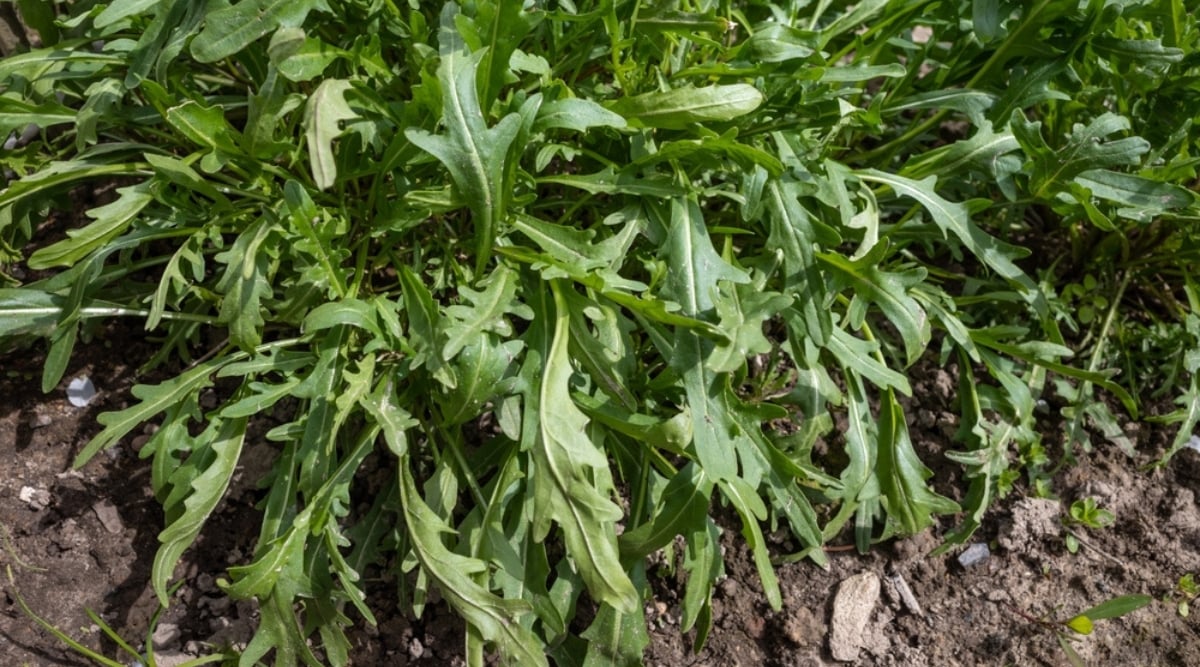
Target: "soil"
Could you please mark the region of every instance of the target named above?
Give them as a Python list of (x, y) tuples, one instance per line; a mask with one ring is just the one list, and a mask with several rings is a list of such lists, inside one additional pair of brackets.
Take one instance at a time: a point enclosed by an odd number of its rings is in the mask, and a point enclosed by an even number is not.
[[(988, 547), (980, 562), (964, 567), (958, 553), (930, 556), (954, 518), (920, 534), (876, 546), (867, 554), (831, 548), (827, 570), (802, 561), (778, 566), (784, 608), (774, 612), (765, 603), (752, 561), (731, 521), (724, 535), (728, 574), (714, 596), (715, 627), (703, 649), (693, 652), (694, 634), (678, 631), (682, 582), (653, 569), (656, 599), (646, 603), (652, 638), (644, 663), (655, 666), (976, 665), (1069, 665), (1052, 623), (1120, 594), (1147, 594), (1154, 603), (1119, 619), (1097, 621), (1094, 634), (1070, 640), (1087, 665), (1200, 665), (1200, 618), (1178, 614), (1176, 584), (1185, 573), (1200, 574), (1200, 452), (1185, 448), (1165, 468), (1139, 469), (1160, 455), (1173, 433), (1144, 423), (1126, 427), (1142, 458), (1132, 461), (1113, 446), (1100, 445), (1053, 479), (1060, 501), (1029, 497), (1019, 488), (994, 506), (974, 540), (976, 554)], [(41, 354), (26, 350), (0, 356), (0, 560), (13, 574), (0, 583), (0, 663), (35, 666), (91, 664), (30, 619), (18, 602), (85, 645), (124, 664), (133, 663), (84, 611), (91, 609), (115, 632), (140, 648), (158, 605), (147, 583), (163, 517), (150, 493), (148, 465), (135, 454), (144, 438), (130, 437), (76, 472), (70, 461), (97, 430), (96, 415), (125, 406), (140, 363), (155, 350), (138, 329), (113, 328), (79, 348), (61, 386), (46, 396), (39, 393)], [(172, 665), (211, 646), (237, 645), (247, 640), (255, 624), (254, 604), (223, 599), (214, 583), (228, 565), (246, 560), (256, 536), (254, 471), (243, 472), (178, 572), (184, 583), (156, 625), (158, 665)], [(367, 583), (379, 626), (358, 626), (352, 634), (355, 667), (462, 664), (462, 625), (435, 603), (417, 620), (396, 608), (394, 583), (379, 575)], [(950, 446), (952, 385), (931, 368), (908, 408), (914, 440), (945, 494), (961, 484), (940, 453)], [(1117, 516), (1111, 528), (1077, 530), (1084, 544), (1075, 555), (1066, 550), (1060, 513), (1071, 501), (1090, 496)], [(91, 404), (80, 409), (66, 401), (66, 382), (86, 374), (100, 391)], [(846, 604), (862, 618), (863, 629), (841, 627), (852, 643), (831, 645), (831, 621)], [(838, 600), (840, 590), (879, 590), (879, 599)], [(795, 548), (786, 535), (776, 534), (771, 544), (781, 556)], [(1046, 423), (1047, 442), (1054, 442), (1053, 423)]]

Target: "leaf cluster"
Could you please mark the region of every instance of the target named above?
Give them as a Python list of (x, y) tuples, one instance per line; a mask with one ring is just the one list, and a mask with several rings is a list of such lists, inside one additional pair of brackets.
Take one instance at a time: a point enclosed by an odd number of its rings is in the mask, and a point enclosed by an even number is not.
[[(712, 590), (724, 572), (721, 533), (739, 527), (773, 608), (783, 601), (763, 532), (784, 526), (794, 537), (792, 558), (825, 562), (824, 544), (845, 537), (861, 548), (959, 514), (947, 543), (965, 541), (1015, 480), (1013, 452), (1030, 461), (1040, 445), (1035, 412), (1049, 385), (1067, 396), (1076, 439), (1113, 416), (1092, 394), (1102, 389), (1136, 415), (1139, 378), (1115, 380), (1106, 345), (1121, 333), (1123, 290), (1191, 265), (1165, 262), (1166, 252), (1193, 252), (1196, 215), (1194, 109), (1198, 30), (1181, 3), (973, 2), (746, 3), (396, 2), (391, 0), (118, 0), (53, 3), (55, 21), (39, 20), (42, 48), (0, 60), (0, 129), (29, 136), (1, 157), (6, 183), (0, 194), (0, 336), (49, 341), (42, 389), (57, 387), (76, 341), (103, 317), (139, 317), (159, 343), (167, 380), (136, 386), (131, 406), (99, 417), (104, 428), (79, 455), (78, 466), (149, 421), (160, 426), (142, 450), (166, 517), (151, 582), (164, 605), (177, 564), (211, 518), (250, 445), (251, 421), (286, 405), (292, 415), (264, 435), (270, 451), (256, 552), (220, 583), (231, 598), (258, 600), (261, 621), (239, 664), (348, 664), (352, 619), (374, 622), (363, 579), (380, 567), (396, 577), (400, 599), (419, 615), (433, 587), (467, 623), (466, 657), (477, 666), (492, 649), (508, 664), (638, 664), (646, 642), (647, 555), (663, 550), (686, 575), (681, 624), (702, 645), (712, 624)], [(965, 468), (968, 489), (936, 492), (905, 408), (915, 391), (910, 370), (933, 362), (957, 374), (961, 430), (948, 457)], [(1094, 334), (1084, 339), (1056, 287), (1080, 267), (1121, 289), (1080, 324)], [(64, 234), (44, 233), (44, 222), (71, 215), (69, 194), (111, 183), (116, 188)], [(1061, 252), (1022, 247), (1036, 230), (1063, 241)], [(583, 628), (580, 601), (596, 607)], [(1200, 355), (1182, 371), (1194, 379)], [(216, 389), (215, 408), (198, 398)]]

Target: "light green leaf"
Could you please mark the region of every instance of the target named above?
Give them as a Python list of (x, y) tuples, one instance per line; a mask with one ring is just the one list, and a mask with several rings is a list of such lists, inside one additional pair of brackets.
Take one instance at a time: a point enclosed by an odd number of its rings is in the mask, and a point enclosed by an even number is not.
[(622, 116), (634, 127), (652, 127), (668, 129), (683, 129), (694, 123), (705, 123), (727, 121), (746, 115), (758, 108), (763, 102), (763, 95), (754, 87), (747, 84), (732, 84), (693, 88), (681, 88), (663, 92), (653, 92), (621, 99), (609, 106), (610, 110)]
[(220, 357), (198, 364), (193, 368), (171, 379), (157, 385), (135, 385), (130, 392), (140, 401), (120, 411), (103, 413), (96, 420), (106, 427), (90, 441), (76, 457), (73, 463), (73, 468), (79, 468), (86, 464), (95, 454), (111, 445), (158, 414), (185, 400), (189, 395), (193, 395), (212, 384), (212, 374), (223, 365), (236, 359), (236, 357)]
[(447, 339), (441, 353), (441, 358), (447, 361), (451, 360), (467, 345), (475, 341), (488, 331), (505, 337), (512, 335), (513, 328), (506, 315), (510, 314), (529, 320), (531, 316), (528, 308), (515, 299), (519, 276), (512, 270), (502, 266), (492, 272), (482, 292), (459, 286), (460, 294), (469, 305), (458, 304), (446, 307), (444, 328)]
[(232, 155), (242, 154), (237, 142), (237, 131), (226, 121), (224, 109), (219, 106), (205, 106), (195, 101), (190, 100), (176, 106), (166, 109), (165, 118), (169, 124), (183, 135), (198, 145)]
[[(207, 434), (210, 439), (204, 446), (213, 456), (209, 464), (186, 484), (191, 489), (183, 503), (182, 512), (158, 536), (160, 546), (156, 552), (152, 568), (151, 583), (161, 605), (165, 607), (169, 604), (168, 583), (183, 552), (191, 546), (228, 487), (241, 454), (247, 423), (246, 417), (213, 421)], [(197, 452), (193, 452), (189, 460), (202, 458)]]
[(728, 337), (728, 341), (718, 343), (706, 361), (708, 368), (717, 373), (733, 372), (742, 367), (750, 355), (768, 353), (773, 346), (762, 333), (763, 323), (778, 314), (792, 303), (792, 297), (765, 290), (750, 284), (737, 284), (723, 288), (715, 305), (720, 321), (718, 326)]
[(532, 128), (532, 132), (544, 132), (551, 129), (566, 129), (582, 132), (594, 127), (624, 128), (627, 124), (624, 118), (591, 100), (571, 98), (545, 103), (539, 108), (537, 117)]
[(136, 185), (118, 189), (119, 197), (111, 203), (87, 211), (86, 216), (95, 220), (81, 229), (74, 229), (67, 232), (68, 238), (37, 250), (29, 257), (29, 267), (36, 269), (45, 269), (57, 266), (70, 266), (121, 234), (153, 199), (148, 180)]
[(484, 640), (495, 642), (502, 655), (514, 665), (549, 666), (538, 639), (520, 622), (520, 617), (532, 609), (525, 600), (500, 598), (474, 581), (471, 576), (488, 571), (488, 563), (450, 551), (443, 543), (441, 534), (451, 532), (442, 518), (432, 511), (419, 494), (412, 479), (408, 458), (401, 458), (399, 486), (406, 519), (404, 526), (412, 542), (413, 552), (425, 573), (435, 581), (447, 601)]
[(333, 186), (337, 176), (337, 164), (332, 145), (334, 139), (343, 133), (341, 122), (358, 118), (358, 114), (346, 102), (344, 94), (353, 87), (349, 81), (341, 79), (324, 79), (309, 99), (305, 111), (304, 122), (306, 142), (314, 181), (319, 189), (324, 190)]
[(873, 169), (868, 169), (855, 172), (863, 180), (885, 184), (892, 188), (897, 194), (910, 197), (924, 206), (934, 221), (943, 231), (956, 237), (969, 250), (1001, 276), (1022, 286), (1031, 291), (1035, 289), (1033, 282), (1012, 260), (1029, 254), (1027, 250), (1005, 243), (989, 235), (971, 221), (968, 210), (964, 204), (946, 200), (935, 192), (936, 177), (931, 176), (918, 181)]
[(262, 300), (273, 292), (268, 277), (271, 261), (262, 246), (273, 232), (273, 226), (267, 218), (262, 218), (244, 231), (228, 250), (218, 253), (215, 259), (227, 266), (216, 286), (216, 290), (223, 294), (218, 321), (228, 326), (231, 340), (245, 351), (250, 351), (261, 342), (262, 330), (265, 321), (260, 310)]
[(294, 82), (309, 81), (322, 74), (327, 67), (341, 55), (339, 51), (317, 38), (307, 37), (303, 29), (298, 27), (278, 29), (272, 37), (268, 50), (268, 55), (272, 63), (283, 77)]
[(532, 456), (537, 468), (533, 477), (535, 514), (534, 537), (537, 542), (545, 539), (552, 519), (560, 526), (569, 555), (594, 598), (624, 613), (632, 613), (641, 600), (619, 560), (614, 526), (624, 513), (609, 497), (613, 493), (607, 458), (586, 435), (587, 418), (570, 399), (570, 378), (572, 371), (568, 354), (570, 314), (560, 285), (551, 281), (550, 288), (554, 294), (554, 313), (553, 335), (546, 357), (538, 404), (538, 435)]
[(831, 289), (838, 291), (851, 286), (856, 296), (875, 304), (895, 327), (904, 346), (906, 355), (906, 364), (913, 364), (924, 350), (932, 334), (924, 308), (907, 292), (912, 288), (923, 283), (927, 275), (926, 269), (920, 267), (897, 272), (881, 271), (882, 262), (888, 253), (888, 244), (884, 242), (877, 245), (861, 259), (851, 261), (838, 253), (820, 253), (815, 255), (829, 272)]
[(331, 11), (324, 0), (242, 0), (236, 4), (215, 10), (207, 15), (204, 28), (191, 43), (191, 51), (196, 60), (203, 63), (215, 62), (239, 52), (255, 41), (281, 27), (300, 27), (311, 10)]
[(410, 141), (439, 160), (447, 169), (455, 186), (469, 203), (475, 228), (476, 274), (482, 274), (491, 256), (493, 242), (500, 226), (505, 217), (510, 190), (507, 186), (506, 157), (521, 125), (521, 117), (514, 113), (505, 116), (496, 126), (489, 128), (485, 125), (475, 86), (476, 72), (483, 53), (468, 54), (457, 52), (444, 56), (437, 73), (442, 86), (443, 115), (441, 120), (447, 130), (445, 134), (435, 135), (423, 130), (409, 128), (404, 132)]

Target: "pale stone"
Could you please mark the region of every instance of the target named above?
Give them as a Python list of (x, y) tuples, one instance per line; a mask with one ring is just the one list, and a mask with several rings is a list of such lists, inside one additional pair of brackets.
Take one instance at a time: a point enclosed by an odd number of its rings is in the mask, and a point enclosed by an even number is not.
[(835, 598), (829, 638), (830, 650), (833, 658), (838, 661), (849, 662), (857, 661), (859, 653), (866, 639), (866, 628), (880, 595), (881, 583), (878, 575), (870, 571), (866, 571), (843, 580), (840, 584)]

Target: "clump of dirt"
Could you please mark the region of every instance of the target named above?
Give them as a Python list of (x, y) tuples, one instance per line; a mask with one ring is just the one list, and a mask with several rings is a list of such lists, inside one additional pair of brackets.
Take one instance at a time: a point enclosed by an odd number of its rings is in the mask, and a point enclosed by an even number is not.
[[(806, 562), (778, 565), (784, 608), (775, 612), (766, 605), (752, 559), (733, 528), (722, 536), (729, 575), (714, 592), (714, 629), (701, 651), (693, 653), (694, 634), (679, 633), (682, 581), (659, 578), (647, 606), (652, 642), (644, 661), (649, 666), (811, 666), (841, 664), (876, 666), (947, 666), (989, 664), (1059, 665), (1067, 662), (1047, 621), (1061, 620), (1119, 594), (1153, 595), (1156, 602), (1127, 616), (1098, 622), (1092, 636), (1075, 638), (1074, 647), (1088, 664), (1200, 665), (1200, 620), (1179, 616), (1172, 595), (1180, 576), (1200, 572), (1200, 452), (1182, 450), (1167, 467), (1139, 471), (1135, 464), (1153, 460), (1173, 434), (1145, 426), (1137, 433), (1145, 460), (1133, 462), (1114, 447), (1099, 447), (1053, 480), (1060, 500), (1029, 498), (1015, 492), (995, 505), (976, 537), (975, 564), (963, 567), (957, 553), (930, 556), (952, 521), (907, 538), (875, 547), (866, 554), (830, 549), (827, 570)], [(80, 347), (61, 387), (45, 397), (36, 390), (42, 362), (36, 354), (7, 353), (0, 362), (0, 536), (5, 539), (0, 559), (14, 571), (15, 583), (0, 582), (0, 642), (8, 664), (46, 666), (86, 664), (19, 610), (17, 591), (36, 613), (105, 655), (120, 656), (83, 612), (89, 608), (135, 645), (144, 638), (157, 606), (148, 579), (163, 516), (150, 494), (148, 464), (135, 454), (146, 434), (136, 434), (75, 472), (71, 460), (97, 429), (96, 414), (124, 407), (139, 363), (153, 352), (136, 328), (112, 328), (103, 339)], [(164, 664), (215, 646), (244, 644), (257, 621), (254, 603), (228, 601), (215, 584), (228, 566), (249, 560), (257, 533), (258, 471), (244, 469), (178, 573), (184, 580), (152, 639)], [(358, 624), (351, 633), (354, 666), (462, 665), (462, 624), (434, 599), (419, 620), (398, 607), (393, 568), (381, 568), (364, 582), (379, 625)], [(938, 474), (939, 491), (948, 489), (941, 473), (955, 468), (937, 460), (948, 448), (955, 425), (946, 409), (955, 389), (947, 374), (935, 369), (913, 384), (925, 398), (907, 405), (914, 442)], [(836, 595), (845, 580), (879, 581), (879, 596), (859, 603), (866, 623), (851, 647), (839, 642), (838, 657), (855, 650), (853, 661), (837, 663), (830, 643)], [(1116, 523), (1101, 531), (1074, 528), (1084, 543), (1077, 554), (1067, 552), (1060, 513), (1071, 501), (1086, 497), (1115, 513)], [(87, 374), (101, 391), (93, 403), (78, 409), (65, 400), (66, 380)], [(244, 457), (243, 466), (262, 465), (271, 449), (250, 439), (260, 455)]]

